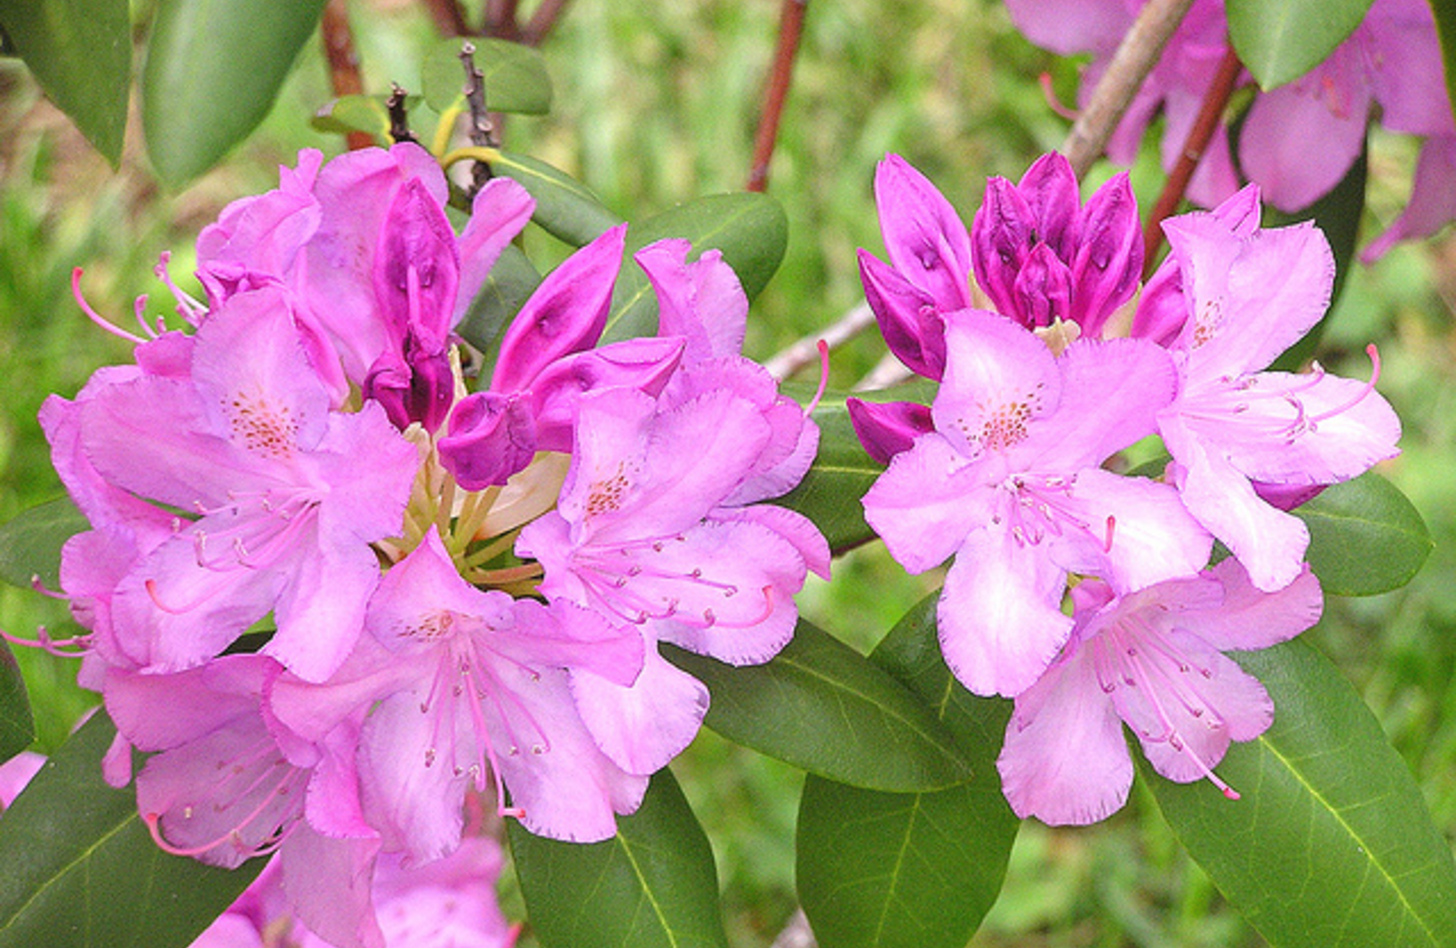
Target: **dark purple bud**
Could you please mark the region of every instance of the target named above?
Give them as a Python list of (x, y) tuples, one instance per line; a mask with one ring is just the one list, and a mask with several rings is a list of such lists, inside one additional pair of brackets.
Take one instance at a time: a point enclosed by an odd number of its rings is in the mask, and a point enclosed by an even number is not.
[(570, 451), (573, 443), (573, 430), (581, 399), (588, 392), (609, 387), (636, 388), (654, 397), (661, 393), (673, 371), (679, 366), (684, 350), (685, 338), (663, 337), (633, 338), (575, 354), (552, 363), (535, 379), (530, 392), (535, 424), (538, 450)]
[(1001, 313), (1016, 320), (1028, 328), (1036, 328), (1050, 325), (1057, 319), (1069, 320), (1071, 313), (1071, 273), (1047, 244), (1037, 244), (1017, 274), (1012, 290), (1013, 309)]
[(439, 204), (418, 178), (411, 178), (398, 190), (383, 225), (372, 278), (375, 296), (392, 340), (402, 347), (406, 335), (412, 332), (427, 350), (443, 349), (452, 322), (459, 282), (460, 268), (456, 238)]
[(998, 176), (988, 180), (983, 204), (974, 217), (971, 230), (972, 260), (977, 283), (992, 301), (994, 310), (1009, 315), (1015, 311), (1013, 288), (1018, 273), (1031, 250), (1034, 239), (1035, 218), (1024, 197), (1010, 181)]
[(1050, 152), (1038, 158), (1022, 177), (1017, 189), (1030, 209), (1036, 238), (1050, 245), (1059, 258), (1065, 261), (1070, 260), (1075, 252), (1080, 234), (1080, 194), (1076, 177), (1067, 159), (1057, 152)]
[(571, 256), (546, 277), (509, 326), (503, 339), (489, 390), (505, 393), (529, 389), (534, 379), (556, 359), (593, 347), (603, 333), (624, 248), (626, 224), (612, 228)]
[(929, 407), (913, 402), (874, 403), (851, 397), (845, 400), (852, 424), (865, 450), (879, 463), (888, 465), (895, 455), (909, 449), (918, 435), (932, 431), (934, 427)]
[(1142, 273), (1143, 245), (1136, 202), (1125, 172), (1117, 175), (1098, 189), (1082, 211), (1081, 240), (1071, 264), (1073, 310), (1071, 316), (1081, 326), (1084, 338), (1098, 338), (1108, 317), (1135, 294)]
[(1252, 486), (1257, 496), (1274, 507), (1287, 512), (1292, 511), (1320, 494), (1329, 485), (1317, 484), (1313, 485), (1279, 484), (1256, 481), (1251, 481)]
[(945, 362), (944, 326), (932, 298), (924, 291), (914, 286), (895, 269), (885, 264), (861, 248), (859, 252), (860, 270), (867, 303), (875, 315), (888, 347), (906, 366), (919, 375), (938, 381), (943, 377)]
[(406, 338), (403, 355), (392, 350), (381, 355), (372, 366), (363, 383), (362, 395), (380, 402), (394, 426), (402, 430), (417, 421), (432, 434), (437, 431), (447, 416), (454, 398), (454, 378), (447, 351), (443, 349), (428, 352), (417, 346), (412, 334)]
[(510, 476), (529, 465), (538, 449), (534, 419), (526, 398), (515, 394), (503, 395), (493, 392), (477, 392), (458, 402), (450, 417), (448, 434), (439, 440), (438, 449), (442, 463), (460, 485), (468, 490), (480, 490), (490, 486), (504, 485)]

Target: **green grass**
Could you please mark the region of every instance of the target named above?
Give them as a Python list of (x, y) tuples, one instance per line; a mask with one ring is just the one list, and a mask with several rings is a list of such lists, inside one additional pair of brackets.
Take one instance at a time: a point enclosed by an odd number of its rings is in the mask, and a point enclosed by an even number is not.
[[(840, 316), (860, 299), (854, 249), (882, 250), (870, 187), (876, 161), (888, 150), (900, 151), (935, 181), (968, 220), (989, 173), (1017, 177), (1035, 155), (1060, 143), (1067, 124), (1048, 111), (1034, 77), (1050, 67), (1066, 100), (1076, 77), (1014, 34), (1000, 5), (959, 0), (812, 4), (769, 186), (790, 216), (788, 259), (754, 307), (748, 349), (762, 357)], [(38, 97), (26, 74), (13, 62), (0, 63), (0, 368), (7, 382), (0, 431), (0, 520), (60, 493), (34, 414), (50, 391), (72, 396), (95, 367), (126, 358), (126, 348), (88, 323), (69, 298), (69, 270), (84, 264), (86, 295), (101, 313), (125, 322), (134, 294), (153, 292), (152, 313), (169, 309), (150, 268), (161, 250), (175, 251), (174, 274), (188, 273), (192, 237), (230, 200), (269, 187), (300, 146), (341, 147), (307, 127), (307, 115), (328, 97), (320, 55), (311, 43), (272, 116), (231, 160), (179, 195), (159, 193), (133, 147), (115, 176)], [(1378, 341), (1385, 366), (1380, 386), (1405, 420), (1404, 455), (1384, 468), (1424, 514), (1438, 545), (1424, 571), (1404, 590), (1367, 600), (1333, 601), (1314, 638), (1354, 680), (1414, 772), (1440, 829), (1456, 837), (1456, 518), (1456, 341), (1446, 300), (1455, 299), (1456, 241), (1397, 249), (1376, 267), (1353, 273), (1324, 343), (1330, 368), (1365, 378), (1364, 342)], [(546, 49), (558, 106), (550, 118), (510, 120), (506, 142), (577, 175), (619, 213), (642, 218), (698, 195), (740, 188), (746, 176), (763, 75), (773, 47), (777, 2), (622, 3), (577, 0)], [(1007, 887), (974, 946), (1241, 946), (1262, 944), (1176, 844), (1146, 792), (1137, 790), (1128, 809), (1099, 827), (1056, 831), (1028, 823), (1013, 853)], [(674, 765), (713, 842), (734, 946), (768, 945), (794, 907), (792, 831), (802, 775), (707, 733)], [(865, 652), (933, 583), (933, 577), (906, 577), (877, 546), (837, 562), (835, 582), (810, 584), (801, 601), (806, 615)], [(416, 9), (383, 3), (355, 21), (369, 90), (416, 84), (415, 65), (432, 32)], [(21, 656), (41, 723), (40, 749), (52, 750), (90, 699), (70, 685), (71, 664), (27, 653)], [(1381, 140), (1372, 163), (1372, 210), (1366, 239), (1399, 208), (1410, 173), (1409, 143)], [(67, 623), (64, 604), (8, 587), (0, 592), (0, 626), (16, 634)], [(867, 335), (833, 356), (833, 384), (849, 385), (880, 359), (884, 344)], [(529, 253), (559, 258), (562, 248), (540, 232), (528, 235)], [(1145, 201), (1157, 177), (1144, 166), (1134, 180)]]

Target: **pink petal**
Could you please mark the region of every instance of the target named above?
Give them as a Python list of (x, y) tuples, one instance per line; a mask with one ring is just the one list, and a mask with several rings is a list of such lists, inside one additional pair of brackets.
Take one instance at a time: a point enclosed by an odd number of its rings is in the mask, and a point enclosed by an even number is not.
[(1302, 79), (1256, 97), (1240, 134), (1240, 166), (1249, 179), (1259, 184), (1266, 201), (1289, 214), (1302, 209), (1335, 188), (1363, 149), (1371, 93), (1363, 79), (1343, 81), (1339, 90), (1326, 92), (1323, 82), (1331, 65), (1327, 63)]
[(1059, 610), (1066, 575), (1038, 545), (1017, 542), (1008, 529), (993, 527), (972, 531), (961, 546), (946, 577), (938, 609), (939, 637), (944, 658), (957, 679), (975, 694), (1013, 697), (1030, 687), (1048, 667), (1071, 631), (1073, 621)]
[(949, 315), (946, 333), (948, 371), (931, 409), (937, 431), (967, 458), (977, 458), (984, 452), (1005, 453), (1031, 438), (1030, 426), (1056, 410), (1062, 395), (1061, 373), (1049, 348), (1031, 332), (998, 315), (984, 311), (964, 310)]
[(702, 683), (663, 660), (654, 646), (648, 649), (642, 673), (630, 688), (619, 685), (586, 671), (570, 675), (571, 692), (583, 722), (605, 755), (626, 773), (645, 775), (657, 772), (685, 748), (697, 734), (711, 697)]
[(863, 498), (866, 520), (886, 544), (894, 558), (911, 573), (919, 573), (938, 565), (959, 548), (969, 532), (989, 521), (995, 511), (994, 481), (979, 463), (967, 461), (942, 435), (933, 432), (918, 439), (910, 450), (898, 454)]
[(1099, 821), (1122, 807), (1132, 783), (1133, 769), (1117, 714), (1101, 688), (1089, 654), (1084, 648), (1047, 670), (1036, 683), (1018, 697), (997, 764), (1006, 797), (1019, 817), (1034, 817), (1050, 825), (1084, 825)]
[(687, 240), (661, 240), (637, 252), (633, 258), (646, 273), (658, 298), (659, 308), (658, 336), (682, 335), (687, 341), (683, 359), (689, 363), (740, 353), (745, 335), (748, 302), (737, 276), (718, 250), (706, 250), (696, 262), (686, 263), (686, 256), (691, 246)]
[(1165, 350), (1143, 339), (1080, 340), (1067, 348), (1058, 363), (1062, 371), (1062, 390), (1066, 395), (1057, 410), (1042, 418), (1024, 452), (1035, 456), (1034, 466), (1042, 471), (1069, 470), (1100, 464), (1114, 453), (1155, 431), (1157, 410), (1171, 402), (1178, 384), (1173, 361)]
[(1251, 584), (1247, 572), (1235, 558), (1229, 557), (1208, 571), (1224, 588), (1223, 604), (1215, 608), (1185, 611), (1179, 615), (1177, 624), (1218, 650), (1251, 650), (1265, 648), (1286, 640), (1313, 626), (1322, 615), (1323, 599), (1319, 583), (1307, 565), (1291, 583), (1276, 592), (1263, 592)]
[(970, 305), (969, 278), (972, 269), (970, 239), (965, 227), (954, 209), (928, 179), (898, 155), (888, 154), (877, 166), (875, 180), (876, 203), (886, 250), (894, 267), (914, 284), (927, 292), (942, 310), (960, 309)]
[(460, 271), (458, 295), (450, 322), (451, 327), (457, 325), (467, 312), (503, 249), (524, 227), (534, 210), (535, 202), (520, 184), (509, 178), (497, 177), (489, 180), (474, 198), (470, 219), (459, 238)]

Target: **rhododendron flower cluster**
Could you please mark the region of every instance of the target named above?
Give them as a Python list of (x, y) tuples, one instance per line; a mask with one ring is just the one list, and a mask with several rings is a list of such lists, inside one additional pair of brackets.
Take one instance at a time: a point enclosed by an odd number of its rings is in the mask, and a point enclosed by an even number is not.
[[(1401, 240), (1430, 236), (1456, 216), (1456, 125), (1443, 79), (1441, 52), (1431, 5), (1425, 0), (1374, 0), (1361, 23), (1325, 60), (1291, 83), (1256, 95), (1238, 134), (1237, 169), (1261, 188), (1265, 201), (1289, 213), (1307, 207), (1339, 184), (1363, 150), (1368, 120), (1377, 113), (1384, 128), (1425, 138), (1406, 211), (1362, 255), (1370, 261)], [(1229, 42), (1223, 0), (1195, 0), (1107, 145), (1110, 159), (1130, 165), (1149, 122), (1161, 108), (1166, 120), (1161, 152), (1165, 169), (1171, 169), (1180, 155)], [(1145, 0), (1006, 0), (1013, 22), (1033, 43), (1063, 55), (1091, 52), (1095, 58), (1083, 79), (1083, 96), (1089, 95)], [(1229, 198), (1239, 186), (1228, 130), (1221, 127), (1208, 146), (1189, 186), (1188, 197), (1208, 208)], [(1240, 84), (1252, 81), (1244, 72)]]
[[(1373, 384), (1332, 376), (1317, 365), (1305, 373), (1270, 372), (1269, 365), (1322, 318), (1335, 272), (1328, 244), (1312, 225), (1260, 229), (1258, 191), (1251, 185), (1212, 211), (1170, 219), (1164, 226), (1172, 253), (1139, 294), (1138, 215), (1124, 175), (1116, 177), (1081, 206), (1074, 173), (1060, 154), (1040, 158), (1017, 185), (994, 178), (968, 232), (929, 181), (893, 154), (878, 168), (876, 195), (891, 266), (862, 253), (867, 296), (891, 348), (912, 370), (941, 382), (931, 406), (849, 400), (851, 416), (868, 451), (889, 466), (863, 499), (867, 519), (905, 568), (919, 573), (951, 560), (938, 607), (939, 642), (950, 669), (971, 692), (1017, 699), (999, 765), (1007, 796), (1019, 815), (1075, 824), (1102, 818), (1124, 802), (1133, 773), (1117, 722), (1131, 725), (1157, 771), (1179, 782), (1207, 777), (1236, 797), (1212, 772), (1231, 740), (1250, 740), (1273, 720), (1268, 695), (1221, 652), (1266, 647), (1311, 626), (1320, 614), (1321, 590), (1303, 561), (1310, 534), (1289, 508), (1395, 454), (1400, 423)], [(1112, 472), (1107, 461), (1153, 434), (1171, 455), (1158, 479)], [(1215, 537), (1234, 555), (1209, 568)]]
[(461, 858), (466, 806), (482, 790), (533, 832), (563, 840), (601, 841), (641, 802), (650, 775), (693, 740), (709, 702), (705, 687), (658, 656), (660, 640), (737, 664), (766, 662), (789, 640), (797, 617), (793, 599), (810, 571), (828, 575), (826, 540), (799, 514), (765, 503), (798, 483), (817, 450), (817, 429), (761, 368), (740, 355), (747, 304), (735, 275), (715, 251), (689, 264), (687, 241), (663, 241), (636, 254), (661, 298), (659, 335), (599, 346), (624, 248), (625, 226), (606, 231), (547, 277), (504, 333), (489, 382), (469, 393), (454, 331), (501, 250), (528, 221), (534, 202), (514, 181), (493, 179), (475, 195), (470, 221), (457, 236), (444, 212), (448, 186), (436, 162), (417, 145), (403, 144), (323, 160), (306, 150), (274, 191), (232, 203), (197, 242), (202, 302), (175, 290), (186, 329), (143, 323), (132, 365), (101, 369), (74, 399), (51, 397), (41, 415), (58, 473), (92, 526), (65, 546), (60, 583), (85, 634), (81, 682), (102, 693), (119, 733), (105, 764), (112, 784), (128, 782), (132, 748), (151, 754), (136, 777), (138, 808), (160, 846), (226, 867), (275, 851), (278, 880), (300, 925), (336, 946), (395, 944), (385, 907), (397, 877)]

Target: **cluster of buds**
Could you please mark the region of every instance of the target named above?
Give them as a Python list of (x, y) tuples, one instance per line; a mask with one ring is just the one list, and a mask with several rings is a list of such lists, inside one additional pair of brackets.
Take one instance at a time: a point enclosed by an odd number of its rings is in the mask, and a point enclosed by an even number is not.
[(475, 196), (469, 224), (457, 236), (443, 211), (448, 186), (436, 162), (416, 145), (353, 152), (329, 162), (306, 150), (274, 191), (232, 203), (197, 241), (204, 302), (176, 291), (185, 331), (140, 321), (133, 365), (101, 369), (72, 401), (52, 396), (41, 413), (57, 472), (92, 525), (64, 547), (60, 584), (83, 628), (81, 683), (100, 692), (119, 733), (105, 764), (112, 784), (128, 782), (132, 748), (152, 754), (136, 778), (138, 809), (161, 847), (226, 867), (272, 852), (291, 913), (317, 936), (342, 947), (384, 945), (375, 866), (415, 871), (460, 850), (468, 800), (493, 791), (497, 809), (538, 834), (573, 841), (604, 840), (640, 803), (650, 776), (693, 740), (709, 703), (706, 687), (659, 656), (661, 640), (737, 665), (767, 661), (790, 639), (797, 618), (794, 598), (810, 570), (828, 576), (828, 545), (807, 518), (767, 503), (800, 480), (817, 450), (817, 428), (760, 367), (740, 355), (747, 302), (732, 270), (712, 251), (689, 264), (686, 241), (662, 241), (635, 255), (660, 297), (659, 335), (599, 346), (625, 244), (625, 226), (609, 230), (549, 274), (504, 334), (488, 384), (467, 393), (454, 331), (500, 252), (532, 215), (533, 201), (514, 181), (493, 179)]
[[(998, 766), (1013, 809), (1057, 824), (1099, 820), (1125, 802), (1133, 771), (1118, 721), (1133, 727), (1155, 769), (1175, 781), (1206, 777), (1234, 797), (1213, 770), (1231, 741), (1252, 739), (1268, 727), (1274, 710), (1262, 686), (1221, 653), (1266, 647), (1309, 628), (1322, 612), (1321, 590), (1303, 559), (1310, 535), (1291, 507), (1397, 453), (1398, 419), (1373, 384), (1338, 378), (1317, 366), (1304, 375), (1267, 371), (1270, 364), (1323, 317), (1335, 269), (1327, 241), (1310, 224), (1261, 230), (1257, 189), (1248, 187), (1213, 210), (1165, 222), (1171, 255), (1138, 293), (1142, 261), (1136, 208), (1124, 175), (1115, 177), (1081, 207), (1074, 175), (1064, 158), (1052, 153), (1037, 161), (1018, 185), (993, 178), (969, 234), (934, 186), (896, 155), (880, 164), (875, 191), (891, 266), (861, 255), (866, 291), (891, 350), (912, 370), (942, 383), (932, 404), (850, 402), (851, 417), (868, 452), (889, 466), (863, 499), (866, 517), (902, 566), (921, 573), (952, 557), (937, 612), (942, 651), (955, 676), (972, 692), (1017, 699)], [(1104, 466), (1115, 454), (1156, 433), (1171, 457), (1160, 480), (1118, 474)], [(1208, 569), (1215, 537), (1234, 555)]]

